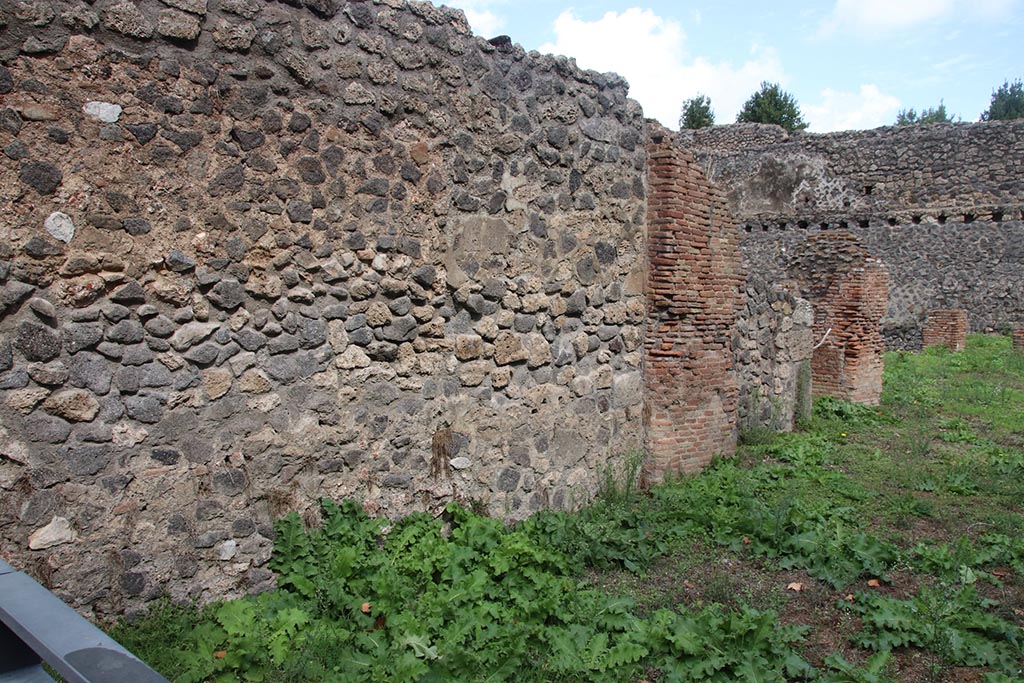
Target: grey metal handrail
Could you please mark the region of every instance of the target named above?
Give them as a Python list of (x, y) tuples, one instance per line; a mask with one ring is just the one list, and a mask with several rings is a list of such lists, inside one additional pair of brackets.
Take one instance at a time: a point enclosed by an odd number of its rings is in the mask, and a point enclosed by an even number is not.
[(68, 683), (169, 683), (166, 679), (129, 652), (31, 578), (0, 559), (0, 683), (52, 683), (52, 679), (41, 666), (44, 661)]

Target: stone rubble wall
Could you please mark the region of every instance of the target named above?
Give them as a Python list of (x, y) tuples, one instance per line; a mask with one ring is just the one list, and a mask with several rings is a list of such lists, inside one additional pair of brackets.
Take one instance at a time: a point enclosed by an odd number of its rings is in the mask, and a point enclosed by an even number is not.
[[(588, 500), (606, 468), (642, 445), (646, 174), (645, 121), (619, 77), (582, 71), (569, 59), (526, 53), (505, 39), (474, 38), (461, 12), (409, 0), (258, 2), (254, 0), (3, 0), (0, 11), (0, 531), (4, 556), (88, 614), (115, 614), (167, 592), (178, 598), (227, 597), (270, 585), (271, 519), (293, 509), (313, 520), (319, 497), (355, 497), (379, 515), (438, 509), (453, 498), (511, 519)], [(719, 376), (726, 375), (731, 301), (714, 296), (704, 308), (713, 319)], [(722, 391), (709, 379), (703, 393), (721, 392), (723, 429), (735, 410), (735, 382)]]
[(837, 229), (853, 233), (891, 269), (891, 288), (884, 335), (890, 348), (920, 348), (922, 326), (929, 309), (967, 309), (973, 331), (997, 330), (1024, 320), (1024, 211), (1024, 121), (920, 125), (826, 134), (790, 133), (776, 126), (737, 124), (681, 133), (683, 144), (690, 146), (702, 169), (715, 182), (728, 189), (729, 204), (745, 229), (743, 248), (751, 267), (767, 267), (778, 249), (786, 249), (816, 233)]
[(666, 129), (652, 126), (649, 143), (648, 262), (647, 282), (649, 327), (644, 342), (648, 457), (646, 475), (649, 481), (659, 481), (666, 476), (703, 468), (715, 455), (732, 456), (736, 447), (738, 382), (732, 359), (732, 333), (741, 306), (746, 272), (739, 253), (739, 232), (721, 190), (707, 181), (690, 155)]
[[(921, 349), (923, 328), (929, 309), (964, 309), (968, 311), (970, 331), (1001, 330), (1024, 319), (1024, 222), (1016, 221), (905, 225), (891, 226), (884, 222), (872, 221), (868, 226), (849, 229), (871, 253), (882, 258), (890, 271), (889, 303), (883, 319), (883, 335), (888, 349)], [(774, 277), (784, 277), (784, 258), (811, 236), (831, 232), (815, 226), (807, 229), (763, 230), (757, 227), (744, 233), (742, 247), (745, 258), (765, 274), (774, 273)]]
[(733, 331), (733, 350), (739, 386), (738, 421), (740, 432), (764, 429), (775, 431), (792, 431), (798, 419), (810, 417), (812, 380), (810, 362), (813, 344), (817, 341), (813, 336), (814, 311), (809, 301), (793, 295), (791, 291), (751, 271), (746, 284), (744, 303)]
[(788, 132), (777, 126), (746, 123), (681, 132), (682, 143), (690, 148), (711, 179), (727, 188), (730, 204), (742, 222), (757, 216), (814, 222), (843, 219), (855, 224), (859, 218), (889, 218), (913, 214), (939, 217), (942, 212), (951, 221), (967, 212), (979, 218), (981, 211), (1003, 210), (1001, 220), (1020, 216), (1024, 191), (1024, 121), (1000, 121), (979, 123), (928, 124), (823, 134)]

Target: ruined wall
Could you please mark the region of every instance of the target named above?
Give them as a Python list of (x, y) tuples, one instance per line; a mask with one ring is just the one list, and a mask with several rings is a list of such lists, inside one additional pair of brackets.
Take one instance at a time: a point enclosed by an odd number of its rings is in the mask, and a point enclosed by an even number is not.
[(1000, 220), (1019, 218), (1024, 194), (1024, 121), (998, 121), (981, 123), (916, 125), (824, 134), (788, 132), (779, 127), (760, 124), (720, 126), (680, 133), (683, 144), (693, 149), (698, 161), (710, 170), (711, 179), (727, 188), (729, 200), (741, 221), (762, 217), (819, 222), (830, 218), (852, 222), (862, 218), (895, 218), (898, 223), (909, 222), (914, 215), (939, 217), (943, 212), (950, 221), (970, 212), (976, 219), (997, 212)]
[(850, 231), (891, 269), (891, 289), (885, 323), (886, 341), (894, 348), (919, 348), (921, 328), (928, 309), (968, 309), (971, 330), (996, 329), (1024, 319), (1024, 221), (1024, 121), (966, 124), (935, 124), (827, 134), (789, 133), (776, 126), (741, 124), (684, 132), (681, 136), (711, 179), (728, 189), (729, 203), (745, 228), (743, 251), (751, 264), (761, 267), (780, 249), (790, 249), (809, 234), (836, 229)]
[[(967, 309), (970, 330), (1002, 329), (1006, 325), (1024, 318), (1024, 243), (1024, 222), (1019, 221), (930, 224), (911, 224), (891, 226), (883, 222), (872, 221), (865, 227), (849, 228), (869, 252), (883, 259), (890, 271), (889, 303), (883, 319), (883, 333), (889, 349), (920, 349), (922, 329), (929, 309)], [(759, 226), (744, 232), (742, 247), (745, 258), (762, 270), (782, 270), (781, 261), (810, 236), (832, 232), (815, 225), (804, 229), (795, 228), (762, 230)]]
[(769, 281), (757, 273), (750, 272), (744, 293), (744, 302), (733, 331), (733, 350), (739, 386), (737, 425), (741, 431), (763, 429), (774, 431), (791, 431), (799, 418), (810, 417), (812, 383), (810, 362), (813, 344), (817, 341), (813, 336), (814, 311), (809, 301), (796, 296), (780, 284)]
[(881, 332), (881, 319), (887, 304), (888, 270), (864, 248), (852, 234), (841, 232), (813, 234), (787, 257), (785, 263), (786, 275), (804, 298), (810, 301), (814, 311), (813, 337), (814, 345), (811, 355), (813, 396), (832, 396), (870, 405), (879, 404), (882, 389), (884, 344)]
[(952, 351), (961, 351), (965, 349), (968, 318), (966, 310), (930, 310), (928, 314), (925, 326), (922, 332), (923, 348), (943, 345)]
[(646, 475), (652, 482), (676, 473), (698, 469), (717, 455), (730, 455), (735, 451), (738, 384), (731, 351), (732, 332), (742, 302), (742, 289), (746, 276), (739, 252), (739, 233), (721, 191), (707, 181), (690, 156), (664, 128), (652, 129), (649, 142), (648, 263), (648, 304), (649, 326), (644, 343), (648, 458)]
[(578, 70), (572, 62), (473, 37), (461, 13), (419, 2), (304, 0), (304, 8), (253, 0), (3, 1), (0, 17), (0, 421), (0, 532), (5, 557), (87, 612), (112, 613), (167, 591), (177, 597), (221, 597), (269, 583), (270, 519), (292, 509), (309, 512), (319, 497), (355, 497), (379, 514), (438, 508), (451, 498), (474, 502), (501, 516), (522, 517), (538, 507), (579, 504), (595, 490), (602, 468), (641, 443), (645, 175), (644, 122), (622, 79)]

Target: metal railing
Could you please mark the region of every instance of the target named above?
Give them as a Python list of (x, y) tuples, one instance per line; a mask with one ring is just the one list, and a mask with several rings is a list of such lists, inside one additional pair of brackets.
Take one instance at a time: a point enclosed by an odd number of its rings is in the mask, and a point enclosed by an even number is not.
[(0, 559), (0, 683), (51, 683), (54, 679), (43, 669), (42, 662), (47, 664), (68, 683), (168, 683), (166, 679), (118, 644), (30, 577)]

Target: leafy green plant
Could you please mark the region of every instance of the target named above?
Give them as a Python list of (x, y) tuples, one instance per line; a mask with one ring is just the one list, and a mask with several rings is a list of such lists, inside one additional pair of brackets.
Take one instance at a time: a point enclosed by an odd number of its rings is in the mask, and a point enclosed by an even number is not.
[(740, 681), (758, 682), (803, 680), (811, 678), (815, 671), (792, 646), (802, 639), (806, 631), (804, 627), (778, 625), (775, 612), (746, 608), (730, 613), (718, 605), (710, 605), (699, 612), (678, 614), (667, 610), (659, 610), (643, 626), (645, 638), (653, 652), (653, 664), (665, 674), (665, 680), (673, 682)]
[(857, 667), (846, 660), (841, 654), (833, 653), (827, 656), (824, 661), (824, 671), (818, 680), (822, 683), (896, 683), (884, 673), (892, 658), (890, 650), (883, 650), (876, 653), (869, 658), (863, 667)]
[(991, 609), (995, 603), (980, 596), (973, 585), (958, 586), (922, 586), (918, 594), (905, 601), (872, 593), (856, 593), (851, 609), (861, 616), (862, 632), (855, 640), (858, 645), (878, 651), (886, 651), (899, 647), (915, 646), (933, 651), (951, 664), (996, 667), (1005, 672), (1016, 672), (1024, 652), (1024, 633), (1019, 627), (992, 614)]
[(183, 640), (183, 636), (190, 633), (196, 625), (210, 618), (211, 607), (201, 608), (189, 603), (179, 603), (164, 597), (148, 605), (147, 613), (120, 620), (110, 630), (109, 635), (142, 660), (158, 671), (167, 672), (175, 671), (189, 655), (187, 641)]

